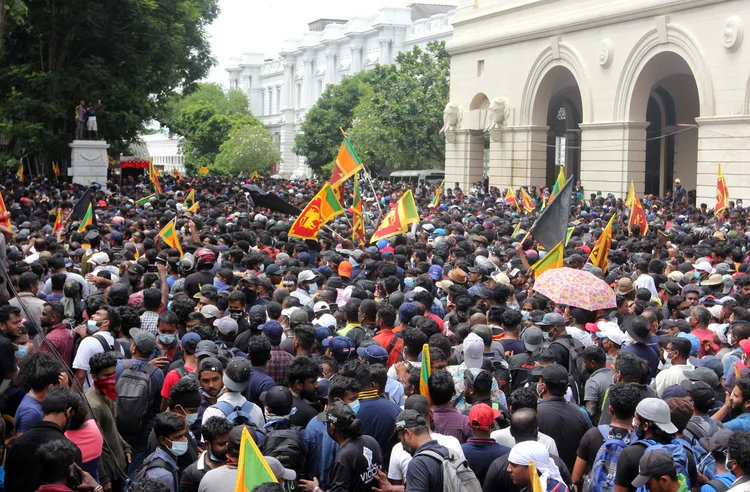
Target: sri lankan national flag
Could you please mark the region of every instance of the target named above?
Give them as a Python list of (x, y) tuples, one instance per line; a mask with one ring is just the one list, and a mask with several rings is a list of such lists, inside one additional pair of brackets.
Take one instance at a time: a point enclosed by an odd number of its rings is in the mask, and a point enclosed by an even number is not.
[(547, 196), (545, 193), (543, 196), (543, 199), (540, 211), (544, 211), (546, 207), (548, 202)]
[(278, 483), (273, 472), (257, 446), (254, 440), (250, 435), (247, 426), (242, 431), (239, 458), (237, 464), (237, 477), (235, 485), (234, 492), (249, 492), (258, 486), (262, 484), (271, 482)]
[(550, 204), (556, 196), (564, 186), (566, 182), (566, 180), (563, 166), (561, 166), (548, 201)]
[(151, 198), (155, 197), (155, 194), (151, 194), (138, 200), (135, 202), (136, 206), (142, 206), (146, 204), (147, 203), (149, 203)]
[(576, 226), (572, 226), (567, 228), (565, 246), (567, 247), (569, 241), (572, 236), (573, 231), (574, 233), (575, 227)]
[(311, 239), (316, 241), (320, 228), (332, 218), (344, 212), (344, 210), (329, 183), (326, 181), (321, 189), (308, 204), (289, 229), (288, 236), (303, 239)]
[(435, 192), (435, 196), (431, 205), (432, 205), (433, 208), (437, 208), (440, 202), (443, 192), (443, 188), (445, 181), (446, 180), (443, 180)]
[(631, 229), (633, 225), (639, 225), (640, 229), (640, 234), (644, 236), (646, 235), (649, 227), (646, 215), (639, 198), (635, 197), (633, 202), (633, 206), (630, 215), (628, 225), (628, 230), (632, 230)]
[(20, 160), (18, 169), (16, 175), (20, 181), (23, 181), (24, 179), (24, 169), (23, 162), (24, 161)]
[(58, 207), (57, 210), (56, 219), (53, 228), (53, 234), (57, 232), (58, 230), (62, 228), (62, 211), (61, 207)]
[(330, 182), (331, 187), (336, 188), (343, 184), (343, 182), (363, 168), (362, 162), (349, 139), (345, 137), (338, 154), (334, 165)]
[(187, 203), (189, 200), (193, 205), (195, 202), (195, 193), (194, 189), (191, 188), (188, 194), (185, 198), (184, 203)]
[(524, 211), (528, 212), (532, 212), (535, 208), (534, 202), (530, 196), (523, 187), (520, 188), (521, 196), (521, 200)]
[(615, 214), (613, 214), (591, 252), (588, 260), (595, 266), (601, 269), (606, 274), (608, 263), (608, 256), (611, 246), (613, 230), (612, 231)]
[(564, 259), (563, 242), (561, 241), (542, 258), (531, 267), (534, 273), (534, 277), (537, 278), (545, 271), (551, 269), (560, 268), (564, 266)]
[(160, 232), (159, 235), (161, 237), (165, 244), (172, 248), (177, 249), (180, 253), (180, 258), (184, 255), (181, 247), (180, 242), (175, 229), (175, 221), (170, 220)]
[(728, 208), (728, 204), (729, 194), (727, 185), (721, 169), (721, 165), (719, 162), (718, 171), (717, 183), (716, 192), (716, 197), (715, 216), (719, 216)]
[(257, 171), (254, 171), (250, 176), (250, 178), (254, 178), (253, 179), (261, 177)]
[(59, 164), (55, 162), (52, 162), (52, 168), (53, 172), (58, 179), (60, 175), (60, 171)]
[(87, 209), (83, 217), (77, 230), (79, 232), (85, 232), (87, 227), (87, 226), (91, 225), (95, 223), (95, 218), (93, 208), (93, 204), (89, 201)]
[(429, 348), (428, 344), (424, 344), (423, 346), (421, 363), (420, 378), (420, 395), (424, 397), (428, 400), (430, 406), (432, 406), (432, 401), (430, 395), (428, 383), (431, 375), (431, 365)]
[(149, 180), (153, 183), (155, 192), (158, 194), (163, 194), (163, 193), (158, 177), (158, 172), (155, 168), (153, 164), (153, 160), (149, 158)]
[(197, 213), (199, 210), (199, 202), (196, 202), (188, 208), (187, 211), (193, 213)]
[(516, 197), (511, 188), (509, 188), (506, 193), (505, 199), (505, 203), (514, 207), (520, 212), (520, 208), (517, 201)]
[(635, 186), (634, 188), (634, 183), (635, 182), (631, 181), (628, 194), (624, 203), (627, 208), (633, 208), (633, 203), (636, 197)]
[(364, 244), (365, 240), (365, 232), (363, 216), (363, 207), (360, 188), (358, 175), (355, 173), (354, 180), (354, 190), (353, 203), (351, 209), (353, 217), (352, 239)]
[(407, 190), (398, 202), (395, 208), (391, 209), (384, 218), (381, 224), (370, 239), (370, 243), (374, 243), (378, 240), (401, 234), (407, 231), (408, 225), (419, 222), (419, 214), (411, 190)]
[(75, 204), (73, 207), (73, 214), (80, 222), (78, 230), (80, 232), (84, 232), (87, 226), (92, 224), (96, 224), (96, 218), (94, 214), (93, 200), (94, 198), (90, 187)]

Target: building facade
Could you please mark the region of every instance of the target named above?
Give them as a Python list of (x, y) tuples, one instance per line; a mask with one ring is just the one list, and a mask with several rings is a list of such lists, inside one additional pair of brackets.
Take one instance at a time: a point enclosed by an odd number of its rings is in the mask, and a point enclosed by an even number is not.
[(184, 156), (180, 144), (180, 138), (171, 137), (165, 132), (159, 132), (148, 135), (142, 135), (140, 139), (142, 143), (134, 155), (141, 157), (151, 157), (153, 163), (160, 172), (172, 175), (175, 169), (183, 175), (185, 174), (184, 163)]
[(489, 133), (489, 184), (504, 187), (551, 185), (560, 165), (582, 182), (587, 194), (599, 191), (624, 197), (632, 180), (638, 193), (662, 194), (672, 188), (675, 177), (697, 194), (697, 202), (714, 206), (717, 171), (720, 161), (732, 198), (750, 199), (750, 46), (743, 41), (744, 22), (750, 22), (750, 1), (740, 0), (461, 0), (453, 20), (454, 34), (447, 47), (451, 57), (451, 102), (446, 109), (446, 180), (466, 186), (482, 179), (485, 133)]
[(343, 78), (373, 68), (378, 64), (394, 63), (397, 53), (411, 50), (415, 46), (425, 47), (431, 41), (450, 39), (455, 6), (420, 4), (412, 4), (404, 8), (383, 8), (370, 17), (346, 20), (322, 19), (309, 24), (310, 30), (304, 33), (301, 38), (286, 41), (277, 59), (264, 60), (263, 54), (247, 53), (233, 60), (233, 66), (228, 68), (230, 88), (242, 90), (249, 98), (251, 111), (271, 132), (281, 151), (282, 161), (275, 171), (285, 177), (308, 177), (310, 172), (302, 157), (293, 152), (294, 140), (307, 111), (312, 107), (328, 85), (339, 83)]

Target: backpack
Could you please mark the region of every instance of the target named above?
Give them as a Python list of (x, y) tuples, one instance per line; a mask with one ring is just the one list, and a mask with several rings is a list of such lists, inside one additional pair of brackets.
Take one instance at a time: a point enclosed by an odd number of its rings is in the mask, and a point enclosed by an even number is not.
[[(642, 440), (635, 443), (644, 445), (647, 447), (644, 454), (659, 449), (669, 452), (674, 458), (676, 470), (676, 474), (681, 474), (685, 477), (688, 489), (691, 489), (690, 480), (690, 476), (688, 468), (688, 458), (686, 450), (684, 446), (678, 442), (674, 441), (665, 445), (652, 440)], [(638, 488), (636, 492), (647, 492), (645, 486)]]
[(684, 435), (678, 438), (677, 438), (685, 450), (693, 454), (694, 460), (699, 471), (705, 475), (709, 480), (714, 478), (716, 472), (715, 461), (705, 459), (711, 455), (699, 442), (698, 438), (690, 438)]
[(574, 381), (579, 384), (583, 384), (587, 378), (587, 372), (584, 364), (584, 360), (582, 355), (585, 347), (576, 339), (566, 337), (552, 343), (558, 343), (567, 349), (569, 354), (569, 365), (568, 370)]
[(436, 460), (441, 464), (443, 475), (443, 492), (482, 492), (482, 486), (466, 460), (459, 458), (450, 451), (447, 458), (432, 450), (427, 449), (419, 452), (414, 456), (424, 455)]
[(109, 344), (103, 336), (97, 336), (97, 333), (92, 336), (97, 339), (100, 343), (105, 352), (113, 352), (117, 359), (124, 359), (123, 351), (120, 345), (118, 340), (115, 340), (114, 345), (110, 346)]
[(117, 381), (116, 386), (117, 397), (115, 402), (116, 414), (116, 423), (120, 434), (139, 434), (144, 430), (147, 421), (151, 414), (151, 405), (149, 404), (151, 392), (151, 376), (158, 368), (149, 364), (144, 370), (134, 366), (132, 360), (122, 360), (123, 371)]
[(284, 423), (278, 426), (272, 425), (267, 425), (265, 429), (265, 440), (261, 449), (264, 456), (271, 456), (276, 458), (286, 468), (294, 470), (299, 478), (305, 467), (307, 452), (300, 432), (302, 428), (288, 423)]
[(178, 469), (168, 462), (163, 459), (154, 456), (155, 453), (151, 453), (144, 461), (140, 468), (135, 473), (130, 483), (141, 482), (146, 476), (146, 474), (149, 470), (157, 468), (162, 468), (171, 472), (173, 477), (173, 490), (179, 490), (179, 486)]
[(247, 401), (240, 407), (234, 407), (226, 401), (221, 401), (211, 406), (221, 410), (230, 424), (237, 425), (254, 423), (251, 417), (251, 412), (254, 406), (252, 402)]
[(717, 478), (708, 482), (706, 485), (713, 487), (717, 492), (726, 492), (729, 488), (729, 487), (726, 483), (721, 480)]
[(618, 459), (623, 449), (637, 440), (635, 433), (631, 431), (622, 439), (615, 436), (610, 425), (599, 425), (598, 428), (604, 439), (604, 442), (597, 453), (589, 475), (583, 489), (584, 492), (610, 492), (614, 490), (616, 472)]
[(218, 347), (218, 355), (217, 357), (222, 363), (224, 367), (227, 367), (232, 358), (236, 357), (238, 352), (241, 351), (236, 347), (230, 347), (222, 343)]

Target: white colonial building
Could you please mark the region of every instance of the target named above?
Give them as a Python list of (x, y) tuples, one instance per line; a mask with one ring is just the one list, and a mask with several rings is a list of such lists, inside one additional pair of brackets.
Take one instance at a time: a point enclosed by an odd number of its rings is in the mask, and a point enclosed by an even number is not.
[(140, 138), (142, 144), (139, 148), (145, 147), (144, 151), (134, 154), (140, 157), (151, 157), (154, 164), (160, 171), (171, 175), (175, 169), (182, 174), (185, 175), (184, 162), (184, 156), (180, 145), (181, 141), (179, 138), (171, 137), (164, 130), (156, 133), (148, 135), (142, 135)]
[(486, 130), (489, 134), (489, 183), (501, 187), (552, 184), (558, 163), (582, 182), (587, 194), (598, 190), (624, 196), (632, 179), (638, 193), (664, 194), (678, 177), (689, 190), (697, 190), (697, 201), (714, 205), (718, 162), (722, 167), (732, 198), (750, 199), (750, 45), (744, 41), (744, 22), (750, 22), (750, 0), (461, 0), (453, 20), (454, 34), (447, 47), (451, 57), (451, 103), (446, 112), (446, 178), (449, 183), (458, 182), (465, 186), (482, 178)]
[(303, 157), (293, 154), (294, 139), (307, 112), (315, 103), (327, 85), (339, 83), (343, 78), (374, 67), (378, 64), (389, 64), (394, 62), (397, 54), (402, 51), (409, 51), (416, 45), (423, 47), (432, 41), (449, 39), (453, 30), (451, 24), (456, 6), (421, 4), (416, 3), (404, 8), (382, 8), (372, 17), (354, 18), (349, 20), (321, 19), (309, 24), (309, 29), (300, 38), (286, 41), (277, 59), (265, 60), (263, 54), (247, 53), (233, 60), (234, 66), (228, 69), (230, 88), (242, 90), (250, 99), (250, 109), (272, 133), (279, 144), (283, 160), (276, 171), (283, 176), (305, 177), (310, 174)]

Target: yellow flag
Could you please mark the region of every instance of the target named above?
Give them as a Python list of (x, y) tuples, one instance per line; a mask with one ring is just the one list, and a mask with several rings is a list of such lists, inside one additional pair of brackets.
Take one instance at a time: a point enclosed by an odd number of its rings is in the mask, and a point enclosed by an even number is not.
[(612, 239), (612, 228), (615, 215), (613, 214), (596, 243), (589, 256), (589, 260), (594, 266), (599, 267), (602, 271), (606, 273), (608, 262), (608, 255), (610, 250)]
[(629, 191), (625, 201), (625, 206), (632, 209), (633, 205), (636, 195), (633, 181), (631, 181)]
[(542, 486), (539, 474), (535, 465), (533, 461), (530, 461), (528, 465), (528, 470), (530, 475), (531, 487), (530, 486), (531, 492), (543, 492), (546, 490), (546, 486)]

